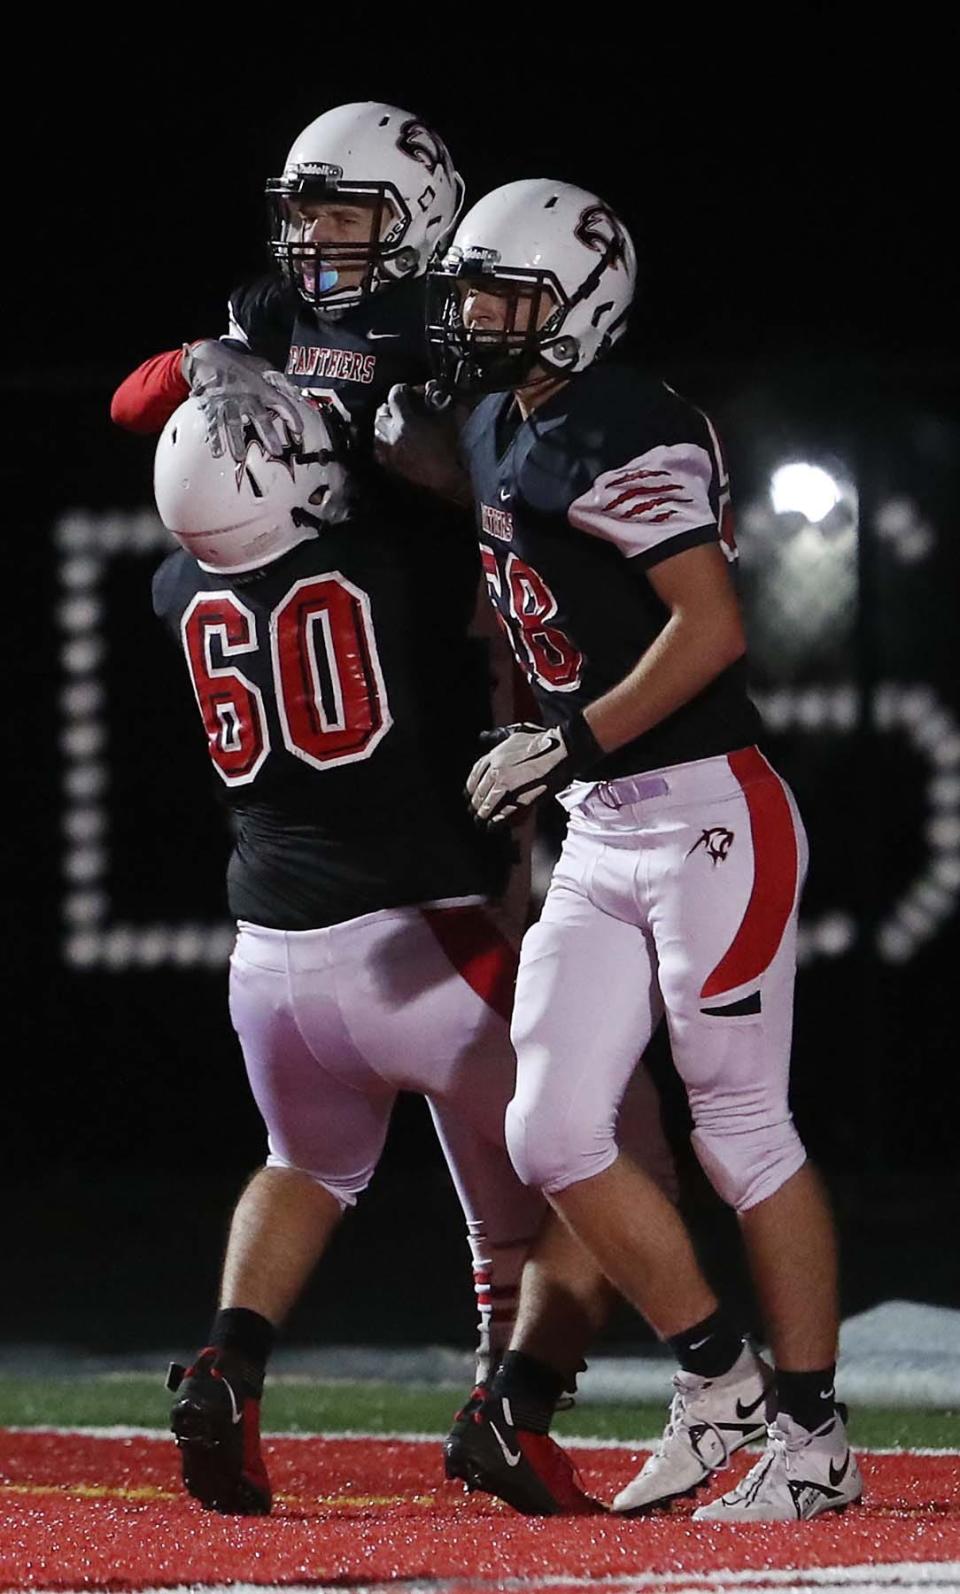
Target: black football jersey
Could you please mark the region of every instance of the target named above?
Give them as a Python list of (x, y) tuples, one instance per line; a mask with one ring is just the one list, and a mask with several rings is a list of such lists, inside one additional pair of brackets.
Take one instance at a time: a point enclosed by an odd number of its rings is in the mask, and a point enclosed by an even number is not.
[(287, 930), (318, 928), (393, 906), (497, 892), (504, 886), (504, 846), (481, 834), (470, 818), (462, 787), (477, 753), (477, 734), (489, 722), (486, 654), (466, 633), (476, 593), (476, 547), (472, 532), (439, 546), (418, 526), (404, 531), (373, 518), (333, 525), (254, 575), (230, 577), (206, 572), (182, 549), (167, 558), (154, 577), (154, 607), (182, 646), (221, 789), (235, 816), (235, 843), (227, 876), (231, 913), (262, 925)]
[[(626, 365), (601, 364), (576, 377), (523, 421), (510, 393), (484, 397), (466, 422), (462, 440), (476, 498), (482, 556), (489, 592), (547, 724), (559, 724), (622, 680), (662, 629), (669, 615), (646, 575), (658, 563), (692, 546), (717, 542), (731, 561), (736, 557), (723, 457), (710, 419), (663, 384)], [(725, 753), (756, 741), (760, 722), (746, 691), (746, 666), (741, 659), (670, 717), (591, 768), (590, 775), (606, 779)]]
[(229, 335), (281, 370), (322, 412), (348, 450), (352, 478), (365, 514), (375, 510), (389, 518), (419, 518), (438, 528), (463, 513), (382, 470), (372, 459), (374, 414), (395, 383), (422, 385), (432, 376), (425, 336), (424, 278), (408, 279), (370, 296), (335, 318), (315, 312), (290, 285), (274, 274), (235, 290), (230, 299)]
[(394, 382), (423, 383), (430, 375), (425, 339), (422, 279), (398, 283), (333, 319), (316, 313), (280, 276), (269, 275), (237, 289), (231, 296), (229, 335), (280, 370), (320, 407), (348, 457), (355, 514), (252, 577), (226, 579), (205, 573), (184, 553), (171, 555), (155, 578), (153, 602), (181, 641), (205, 725), (210, 753), (236, 818), (236, 842), (228, 874), (229, 905), (235, 916), (284, 930), (320, 927), (383, 908), (502, 889), (505, 849), (475, 832), (462, 790), (490, 717), (487, 646), (468, 637), (481, 568), (469, 516), (381, 470), (372, 456), (373, 415)]

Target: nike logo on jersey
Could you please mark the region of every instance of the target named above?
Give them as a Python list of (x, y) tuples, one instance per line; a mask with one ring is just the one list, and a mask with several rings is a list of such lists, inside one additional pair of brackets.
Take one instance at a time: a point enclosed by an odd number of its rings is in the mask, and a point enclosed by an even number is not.
[(395, 333), (370, 331), (366, 334), (368, 341), (391, 339), (396, 341), (401, 334)]
[(841, 1468), (835, 1468), (832, 1461), (829, 1466), (829, 1481), (832, 1486), (836, 1487), (842, 1482), (846, 1475), (850, 1465), (851, 1453), (848, 1448)]
[(748, 1405), (744, 1403), (738, 1398), (736, 1405), (736, 1417), (744, 1419), (754, 1415), (767, 1399), (767, 1393), (765, 1389), (754, 1403)]
[(522, 1451), (513, 1452), (509, 1447), (501, 1435), (496, 1425), (491, 1421), (490, 1427), (500, 1447), (508, 1466), (515, 1467), (519, 1464), (522, 1458)]

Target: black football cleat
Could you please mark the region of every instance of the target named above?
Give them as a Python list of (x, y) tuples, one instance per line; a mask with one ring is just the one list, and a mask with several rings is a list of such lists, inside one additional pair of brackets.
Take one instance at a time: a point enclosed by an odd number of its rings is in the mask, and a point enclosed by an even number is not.
[(459, 1480), (468, 1482), (467, 1457), (462, 1446), (462, 1439), (468, 1425), (488, 1397), (489, 1392), (484, 1385), (476, 1385), (468, 1400), (456, 1413), (450, 1430), (443, 1443), (443, 1455), (445, 1476), (449, 1481)]
[(178, 1396), (171, 1410), (170, 1425), (180, 1451), (184, 1486), (203, 1506), (224, 1514), (263, 1515), (271, 1512), (272, 1494), (260, 1448), (259, 1415), (261, 1387), (238, 1372), (236, 1360), (214, 1347), (205, 1348), (188, 1370), (177, 1364), (170, 1365), (166, 1387)]
[(484, 1390), (475, 1390), (470, 1402), (458, 1414), (444, 1447), (447, 1477), (463, 1479), (468, 1489), (486, 1491), (527, 1515), (579, 1515), (603, 1513), (607, 1509), (583, 1490), (571, 1460), (549, 1435), (514, 1427), (509, 1399), (484, 1395)]

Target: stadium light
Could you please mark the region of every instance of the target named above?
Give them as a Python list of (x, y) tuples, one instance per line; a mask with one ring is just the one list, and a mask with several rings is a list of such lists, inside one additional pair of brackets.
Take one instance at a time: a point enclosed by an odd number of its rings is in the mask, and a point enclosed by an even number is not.
[(924, 519), (913, 500), (903, 497), (889, 499), (880, 507), (875, 518), (874, 527), (879, 538), (887, 546), (898, 561), (905, 564), (916, 564), (928, 558), (936, 545), (936, 535), (930, 523)]
[(840, 485), (825, 468), (810, 463), (797, 461), (784, 464), (774, 471), (770, 485), (771, 500), (776, 514), (799, 513), (811, 524), (818, 526), (844, 497)]

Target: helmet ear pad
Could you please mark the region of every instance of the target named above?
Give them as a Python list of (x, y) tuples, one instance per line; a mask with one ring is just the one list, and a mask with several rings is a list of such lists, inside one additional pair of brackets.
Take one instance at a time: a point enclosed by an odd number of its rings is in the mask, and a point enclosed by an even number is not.
[(419, 267), (419, 258), (415, 249), (409, 248), (400, 249), (389, 264), (388, 271), (389, 275), (401, 278), (417, 274)]
[(576, 369), (581, 355), (580, 344), (576, 338), (566, 335), (553, 341), (548, 350), (543, 351), (542, 357), (545, 364), (562, 372), (569, 373)]

